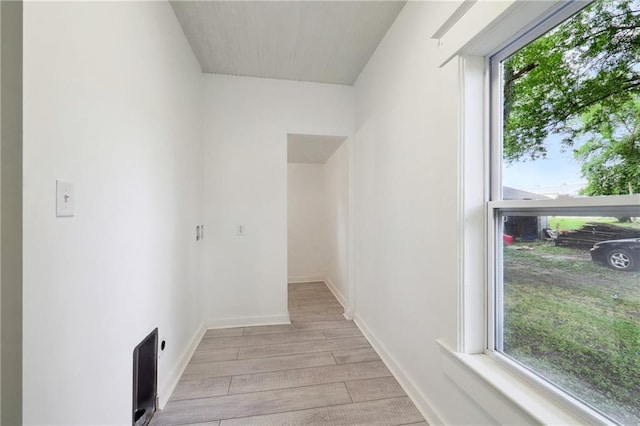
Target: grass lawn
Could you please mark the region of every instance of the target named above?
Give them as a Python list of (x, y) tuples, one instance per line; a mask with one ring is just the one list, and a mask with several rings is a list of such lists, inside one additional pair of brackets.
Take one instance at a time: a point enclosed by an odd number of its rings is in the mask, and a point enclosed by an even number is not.
[(614, 218), (605, 218), (583, 217), (549, 217), (549, 227), (554, 230), (565, 231), (576, 230), (581, 228), (588, 223), (605, 223), (623, 227), (627, 227), (636, 229), (640, 229), (640, 221), (634, 222), (620, 222)]
[(525, 246), (534, 250), (517, 250), (518, 244), (504, 250), (504, 352), (550, 379), (575, 395), (610, 415), (623, 424), (640, 424), (640, 295), (640, 272), (619, 272), (591, 262), (588, 252), (534, 243)]

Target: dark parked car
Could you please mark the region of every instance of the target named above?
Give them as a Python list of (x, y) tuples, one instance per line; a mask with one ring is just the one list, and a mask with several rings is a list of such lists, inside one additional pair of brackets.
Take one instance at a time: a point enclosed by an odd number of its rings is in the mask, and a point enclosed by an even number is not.
[(636, 269), (640, 264), (640, 238), (609, 240), (596, 243), (590, 251), (593, 262), (603, 263), (616, 270), (629, 271)]

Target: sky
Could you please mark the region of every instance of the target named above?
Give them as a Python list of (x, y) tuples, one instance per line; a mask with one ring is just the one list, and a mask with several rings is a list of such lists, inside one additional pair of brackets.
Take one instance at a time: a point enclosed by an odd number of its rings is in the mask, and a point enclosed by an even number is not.
[(535, 193), (556, 193), (576, 195), (580, 188), (586, 185), (586, 179), (582, 178), (578, 161), (573, 158), (573, 148), (561, 152), (560, 147), (561, 136), (551, 135), (545, 141), (548, 150), (547, 158), (523, 162), (515, 162), (503, 168), (503, 185), (517, 189)]

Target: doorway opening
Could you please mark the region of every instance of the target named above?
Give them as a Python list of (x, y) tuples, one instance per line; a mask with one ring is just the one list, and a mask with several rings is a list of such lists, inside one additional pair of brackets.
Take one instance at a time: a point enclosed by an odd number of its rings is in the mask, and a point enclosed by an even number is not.
[[(349, 275), (349, 263), (350, 237), (349, 232), (350, 208), (349, 139), (344, 136), (326, 136), (295, 134), (289, 134), (287, 138), (288, 150), (288, 171), (287, 176), (288, 218), (287, 222), (288, 236), (288, 281), (289, 285), (304, 283), (319, 283), (324, 282), (344, 309), (348, 317), (351, 295), (351, 287)], [(327, 312), (327, 319), (335, 318), (336, 312)]]

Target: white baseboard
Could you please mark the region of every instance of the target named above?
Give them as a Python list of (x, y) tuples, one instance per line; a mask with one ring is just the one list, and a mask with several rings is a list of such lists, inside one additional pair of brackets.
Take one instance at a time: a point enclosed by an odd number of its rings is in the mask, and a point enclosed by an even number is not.
[(171, 371), (160, 388), (158, 392), (159, 409), (162, 410), (165, 406), (169, 399), (197, 347), (206, 332), (204, 322), (196, 332), (181, 355), (178, 363)]
[(237, 327), (260, 326), (265, 325), (290, 324), (290, 318), (288, 313), (285, 314), (277, 315), (260, 316), (238, 317), (224, 318), (207, 320), (205, 323), (206, 328), (209, 329), (228, 328)]
[(324, 276), (319, 274), (319, 275), (297, 276), (292, 277), (288, 277), (288, 283), (292, 284), (297, 283), (319, 282), (324, 281)]
[(347, 306), (347, 301), (345, 297), (336, 286), (329, 277), (325, 277), (323, 280), (329, 289), (339, 302), (345, 310), (346, 312)]
[(378, 354), (384, 363), (402, 387), (428, 423), (432, 425), (439, 424), (444, 424), (441, 416), (434, 410), (432, 405), (413, 383), (409, 377), (397, 363), (384, 346), (375, 336), (362, 319), (357, 313), (353, 313), (353, 319), (358, 327)]

